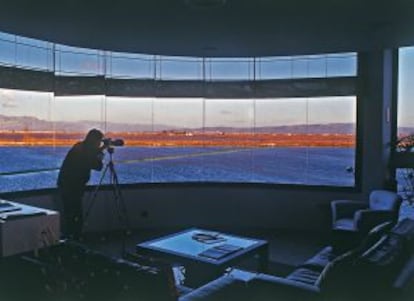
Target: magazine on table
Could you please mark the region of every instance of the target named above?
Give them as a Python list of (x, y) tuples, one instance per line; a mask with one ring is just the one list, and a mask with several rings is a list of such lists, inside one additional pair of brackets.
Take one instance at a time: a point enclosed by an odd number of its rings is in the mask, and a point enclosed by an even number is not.
[(217, 259), (217, 260), (234, 253), (244, 248), (242, 248), (242, 247), (230, 244), (223, 244), (221, 245), (215, 246), (208, 249), (198, 254), (200, 256), (209, 258), (213, 259)]
[(226, 237), (225, 239), (220, 233), (214, 232), (199, 232), (194, 234), (193, 233), (192, 239), (197, 240), (195, 241), (201, 242), (207, 244), (211, 244), (215, 243), (222, 242), (226, 241)]

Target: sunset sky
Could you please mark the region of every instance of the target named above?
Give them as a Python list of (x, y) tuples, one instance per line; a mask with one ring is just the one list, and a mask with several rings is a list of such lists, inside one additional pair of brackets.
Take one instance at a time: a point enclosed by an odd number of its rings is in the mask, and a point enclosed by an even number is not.
[(42, 120), (55, 121), (83, 121), (87, 120), (100, 122), (106, 119), (109, 122), (136, 124), (152, 124), (173, 125), (179, 127), (198, 128), (206, 126), (253, 127), (301, 124), (336, 123), (355, 123), (356, 109), (355, 97), (294, 98), (288, 99), (208, 99), (204, 100), (200, 98), (173, 99), (151, 98), (127, 98), (96, 96), (55, 97), (50, 93), (19, 91), (1, 89), (0, 98), (2, 102), (1, 114), (8, 116), (32, 116)]

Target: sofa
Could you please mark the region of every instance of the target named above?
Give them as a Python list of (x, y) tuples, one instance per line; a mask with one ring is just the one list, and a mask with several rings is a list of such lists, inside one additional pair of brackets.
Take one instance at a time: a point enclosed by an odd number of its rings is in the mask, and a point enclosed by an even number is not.
[(414, 297), (410, 290), (410, 284), (414, 279), (414, 220), (406, 219), (393, 226), (392, 222), (386, 222), (372, 229), (359, 246), (350, 250), (344, 250), (335, 246), (328, 246), (324, 248), (307, 261), (297, 267), (287, 277), (280, 277), (261, 273), (257, 274), (251, 273), (251, 277), (241, 279), (236, 273), (225, 275), (181, 297), (179, 301), (204, 300), (282, 300), (286, 301), (325, 300), (343, 301), (348, 300), (405, 300)]
[(67, 242), (39, 250), (35, 253), (1, 259), (0, 265), (0, 300), (14, 301), (27, 300), (51, 300), (125, 301), (140, 300), (151, 301), (232, 300), (282, 300), (286, 301), (327, 300), (341, 301), (350, 300), (398, 300), (405, 301), (413, 297), (406, 285), (413, 279), (414, 267), (414, 221), (406, 219), (393, 226), (392, 223), (384, 223), (372, 229), (361, 244), (356, 248), (344, 250), (335, 246), (327, 246), (296, 268), (288, 276), (284, 277), (246, 271), (234, 270), (203, 286), (192, 290), (184, 290), (176, 285), (171, 266), (163, 261), (131, 254), (122, 259), (109, 257), (79, 244)]

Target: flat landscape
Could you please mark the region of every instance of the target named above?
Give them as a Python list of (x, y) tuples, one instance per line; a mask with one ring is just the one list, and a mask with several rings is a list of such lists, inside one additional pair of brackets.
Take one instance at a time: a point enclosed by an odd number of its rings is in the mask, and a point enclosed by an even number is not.
[[(124, 140), (126, 146), (155, 147), (198, 147), (202, 146), (223, 147), (311, 147), (355, 147), (355, 135), (351, 134), (313, 133), (257, 133), (251, 132), (193, 131), (159, 131), (155, 132), (107, 132), (105, 137), (120, 138)], [(85, 132), (30, 131), (0, 131), (0, 146), (69, 146), (84, 138)]]

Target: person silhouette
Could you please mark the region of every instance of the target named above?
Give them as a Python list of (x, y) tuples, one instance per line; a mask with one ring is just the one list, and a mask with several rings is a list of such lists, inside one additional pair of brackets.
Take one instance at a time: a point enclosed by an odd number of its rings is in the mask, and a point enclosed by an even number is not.
[(76, 240), (80, 239), (82, 231), (83, 221), (82, 199), (87, 183), (90, 178), (91, 170), (101, 171), (103, 166), (103, 149), (105, 148), (102, 144), (102, 140), (105, 136), (99, 129), (91, 129), (87, 134), (83, 141), (76, 142), (68, 152), (64, 159), (58, 175), (57, 184), (63, 207), (62, 230), (64, 237)]

